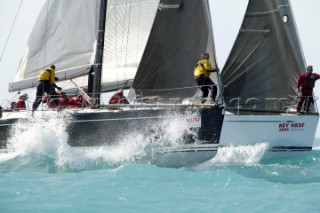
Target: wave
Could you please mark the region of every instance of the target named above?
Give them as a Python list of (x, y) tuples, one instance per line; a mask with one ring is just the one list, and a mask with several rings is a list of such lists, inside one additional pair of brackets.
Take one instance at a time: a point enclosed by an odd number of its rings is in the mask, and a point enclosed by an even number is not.
[(320, 150), (320, 138), (315, 138), (313, 148), (313, 150)]
[[(275, 183), (291, 184), (312, 183), (320, 183), (320, 151), (317, 149), (313, 149), (312, 151), (295, 153), (271, 153), (267, 152), (268, 143), (261, 143), (256, 145), (246, 146), (233, 146), (221, 148), (218, 151), (217, 155), (212, 159), (204, 163), (194, 167), (193, 169), (197, 171), (225, 170), (249, 178), (258, 179)], [(280, 155), (273, 155), (278, 154)]]
[[(69, 120), (69, 116), (56, 114), (56, 115), (45, 117), (39, 117), (32, 121), (22, 121), (16, 124), (12, 130), (11, 137), (8, 142), (8, 148), (6, 153), (0, 153), (0, 172), (22, 171), (45, 172), (49, 173), (78, 172), (86, 170), (119, 168), (129, 164), (153, 164), (152, 150), (149, 143), (158, 148), (162, 146), (173, 146), (180, 145), (182, 136), (188, 128), (181, 120), (169, 120), (161, 124), (162, 128), (158, 126), (151, 127), (148, 136), (136, 133), (123, 137), (114, 146), (80, 147), (70, 147), (68, 143), (68, 135), (66, 131)], [(318, 181), (320, 176), (317, 172), (311, 173), (312, 170), (320, 171), (318, 164), (320, 161), (320, 139), (317, 139), (312, 152), (308, 152), (303, 156), (294, 156), (283, 158), (267, 158), (267, 151), (268, 143), (261, 143), (250, 146), (234, 146), (219, 148), (215, 157), (208, 161), (199, 165), (192, 167), (193, 170), (210, 170), (220, 168), (232, 169), (244, 175), (255, 177), (263, 178), (273, 181), (286, 182), (281, 177), (288, 173), (298, 173), (305, 172), (309, 178), (302, 176), (296, 181)], [(252, 171), (261, 170), (260, 173), (265, 175), (260, 176), (256, 174), (252, 175)], [(189, 131), (188, 134), (192, 135), (195, 132)]]
[(68, 136), (66, 129), (68, 122), (68, 116), (64, 115), (62, 116), (55, 116), (38, 118), (32, 121), (23, 121), (15, 124), (11, 132), (11, 137), (8, 141), (8, 147), (6, 153), (1, 153), (0, 158), (0, 170), (28, 170), (32, 169), (42, 171), (46, 169), (50, 172), (61, 172), (80, 171), (89, 169), (106, 168), (113, 168), (131, 162), (145, 154), (143, 152), (145, 144), (143, 138), (139, 135), (129, 136), (130, 143), (125, 140), (121, 143), (115, 146), (83, 147), (70, 147), (68, 143)]
[(40, 117), (33, 119), (21, 121), (15, 124), (11, 131), (11, 137), (8, 141), (8, 145), (6, 153), (1, 153), (0, 158), (0, 171), (31, 171), (29, 170), (54, 173), (63, 172), (77, 172), (87, 170), (109, 168), (114, 168), (128, 164), (137, 163), (145, 163), (149, 164), (153, 162), (153, 149), (150, 148), (150, 144), (157, 149), (162, 146), (176, 146), (182, 143), (182, 136), (187, 132), (189, 134), (196, 134), (188, 128), (185, 122), (180, 119), (169, 119), (160, 124), (154, 126), (150, 126), (150, 132), (147, 134), (134, 133), (119, 137), (119, 140), (114, 143), (115, 145), (88, 147), (71, 147), (68, 143), (67, 127), (69, 123), (69, 115), (60, 113), (49, 116)]

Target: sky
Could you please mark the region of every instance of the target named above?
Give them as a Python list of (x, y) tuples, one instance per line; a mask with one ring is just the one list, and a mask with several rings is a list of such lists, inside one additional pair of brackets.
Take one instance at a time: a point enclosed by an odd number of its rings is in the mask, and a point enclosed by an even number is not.
[[(8, 83), (14, 80), (15, 73), (19, 65), (20, 60), (24, 52), (29, 35), (36, 19), (45, 0), (0, 0), (0, 75), (0, 104), (2, 105), (9, 100), (13, 100), (18, 98), (17, 93), (8, 93)], [(211, 12), (218, 65), (221, 70), (229, 54), (238, 32), (247, 6), (248, 0), (209, 0), (211, 8)], [(292, 9), (294, 14), (299, 33), (302, 46), (307, 64), (313, 65), (314, 71), (320, 73), (320, 60), (319, 56), (320, 46), (320, 29), (319, 20), (320, 0), (291, 0)], [(320, 96), (320, 82), (318, 82), (315, 91), (315, 96)], [(21, 8), (15, 21), (15, 19), (19, 6), (22, 1)]]

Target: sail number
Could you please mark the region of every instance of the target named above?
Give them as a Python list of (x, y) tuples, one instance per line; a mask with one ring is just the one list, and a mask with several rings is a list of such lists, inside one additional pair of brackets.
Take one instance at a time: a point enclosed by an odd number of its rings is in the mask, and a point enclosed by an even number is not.
[(186, 121), (189, 127), (201, 127), (201, 117), (199, 116), (195, 116), (197, 117), (188, 117), (187, 116)]
[(304, 129), (305, 123), (280, 123), (279, 126), (279, 132), (297, 131), (304, 131)]

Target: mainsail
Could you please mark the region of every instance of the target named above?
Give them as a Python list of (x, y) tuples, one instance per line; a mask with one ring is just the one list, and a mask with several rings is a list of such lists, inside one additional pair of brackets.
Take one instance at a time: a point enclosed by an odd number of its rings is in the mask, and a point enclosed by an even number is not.
[[(70, 76), (73, 72), (86, 71), (92, 65), (95, 53), (96, 31), (98, 21), (96, 16), (99, 4), (97, 0), (88, 1), (86, 0), (52, 0), (46, 2), (41, 11), (38, 17), (27, 44), (27, 48), (19, 66), (15, 81), (9, 84), (9, 91), (14, 91), (31, 88), (37, 86), (37, 79), (39, 72), (51, 64), (55, 64), (58, 70), (70, 70), (57, 76), (61, 77)], [(82, 80), (82, 84), (87, 83), (87, 80)]]
[(221, 78), (225, 86), (224, 95), (226, 102), (229, 107), (239, 107), (246, 108), (250, 105), (258, 109), (267, 110), (285, 110), (292, 102), (297, 95), (295, 91), (296, 79), (305, 69), (305, 62), (300, 43), (293, 14), (288, 0), (250, 0), (247, 9), (242, 25), (235, 43), (222, 72)]
[[(49, 0), (44, 6), (37, 20), (28, 42), (28, 48), (21, 62), (15, 81), (10, 84), (9, 91), (14, 91), (31, 88), (37, 85), (37, 78), (41, 70), (53, 64), (57, 66), (57, 76), (62, 80), (72, 79), (79, 87), (87, 87), (88, 83), (88, 74), (95, 62), (96, 49), (98, 36), (99, 14), (101, 4), (99, 0)], [(104, 43), (102, 65), (102, 75), (101, 84), (103, 87), (102, 91), (124, 86), (131, 86), (133, 80), (138, 68), (147, 42), (159, 3), (159, 0), (110, 0), (103, 2), (107, 2), (107, 7), (105, 24)], [(61, 83), (64, 90), (72, 89), (77, 86), (67, 80)]]

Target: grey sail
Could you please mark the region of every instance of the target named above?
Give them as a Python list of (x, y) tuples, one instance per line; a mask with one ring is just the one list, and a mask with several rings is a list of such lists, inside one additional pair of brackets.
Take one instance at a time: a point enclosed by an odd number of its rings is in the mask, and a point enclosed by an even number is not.
[[(161, 2), (164, 8), (158, 10), (147, 45), (145, 50), (137, 73), (133, 83), (133, 87), (137, 95), (148, 96), (155, 96), (159, 98), (183, 98), (192, 97), (196, 91), (196, 86), (193, 75), (193, 70), (200, 56), (204, 52), (209, 52), (211, 56), (210, 60), (213, 66), (216, 66), (215, 55), (211, 25), (208, 9), (209, 6), (207, 0), (188, 0), (184, 1), (178, 0), (165, 0)], [(182, 88), (177, 91), (176, 88)]]
[(293, 14), (288, 0), (250, 0), (245, 15), (242, 25), (232, 50), (226, 62), (221, 76), (222, 81), (225, 86), (224, 94), (228, 107), (236, 107), (239, 105), (243, 108), (251, 107), (264, 110), (286, 110), (297, 95), (295, 91), (296, 79), (305, 69), (305, 62), (300, 43)]

